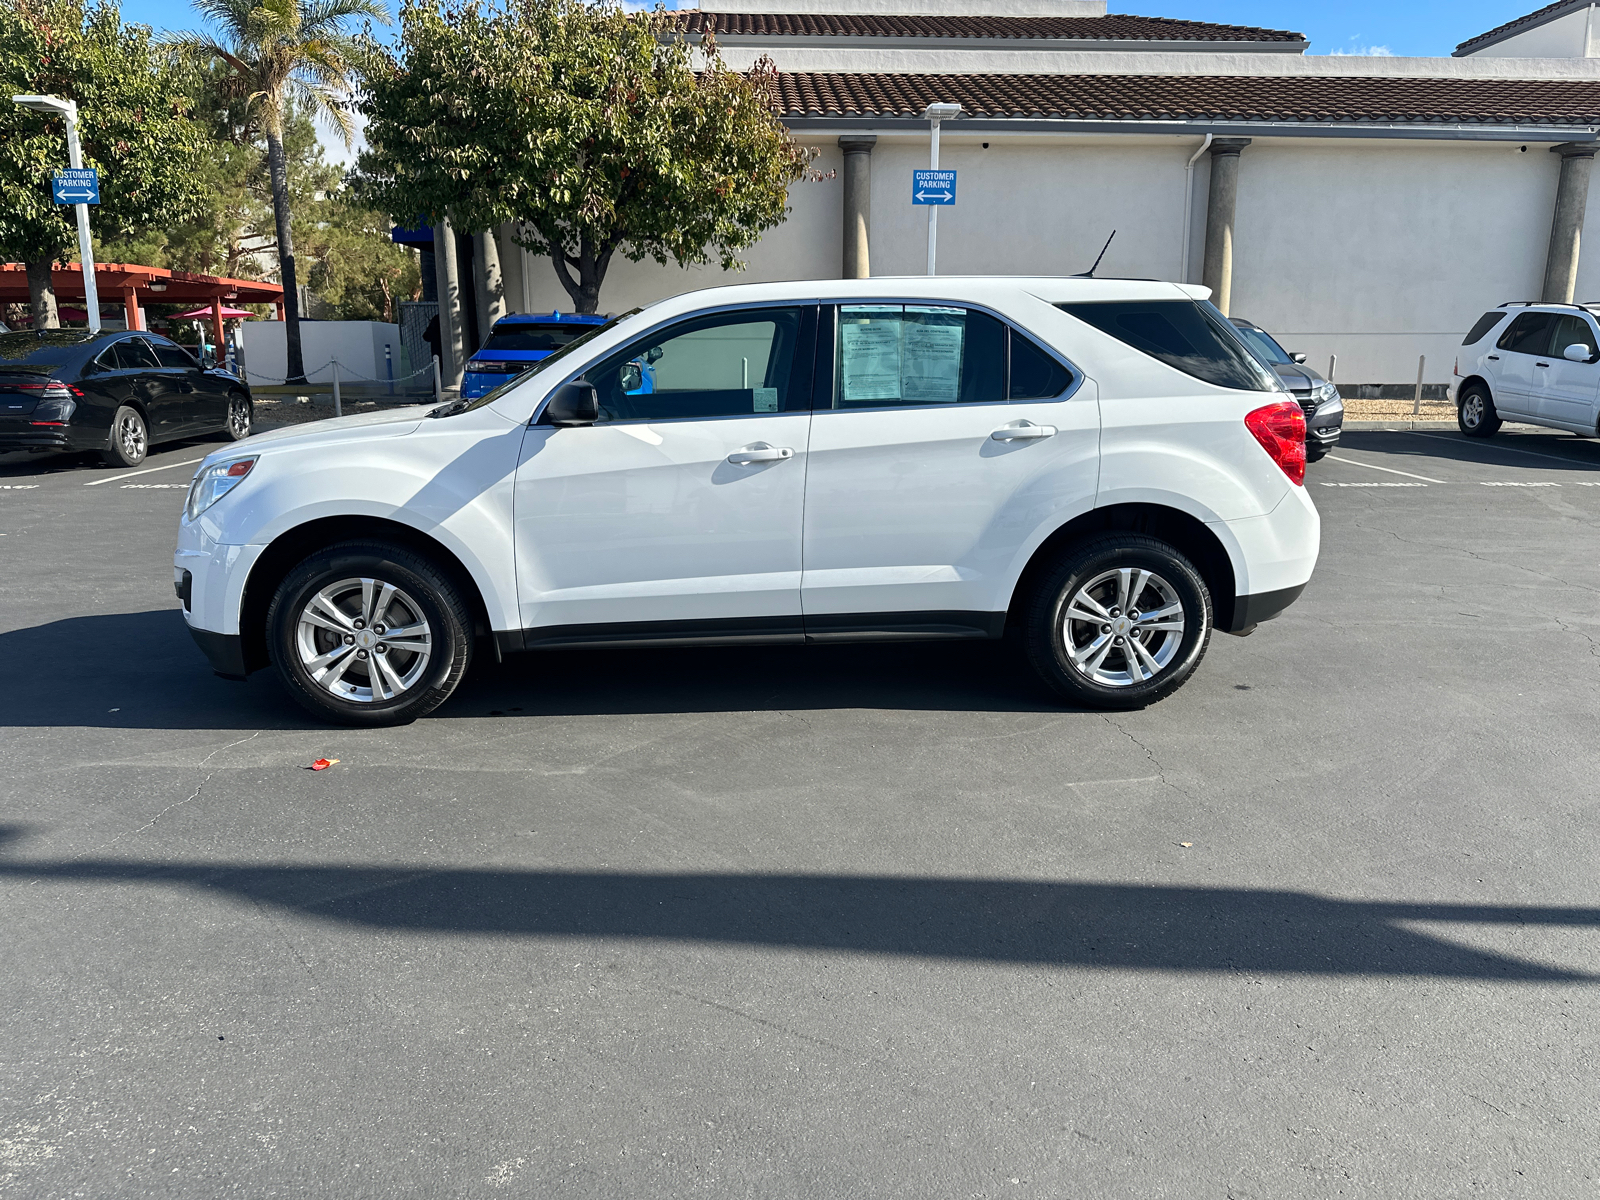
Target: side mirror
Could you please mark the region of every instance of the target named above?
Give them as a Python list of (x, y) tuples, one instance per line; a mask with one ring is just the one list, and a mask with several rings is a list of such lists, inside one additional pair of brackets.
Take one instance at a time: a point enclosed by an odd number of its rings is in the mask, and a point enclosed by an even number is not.
[(1563, 353), (1565, 359), (1576, 362), (1588, 362), (1593, 356), (1593, 349), (1585, 344), (1573, 344), (1566, 347)]
[(1290, 357), (1293, 362), (1298, 365), (1303, 365), (1307, 360), (1307, 354), (1299, 352), (1291, 352)]
[(542, 423), (555, 426), (583, 426), (592, 424), (599, 419), (599, 405), (598, 394), (594, 386), (585, 380), (579, 379), (563, 385), (551, 396), (545, 407)]

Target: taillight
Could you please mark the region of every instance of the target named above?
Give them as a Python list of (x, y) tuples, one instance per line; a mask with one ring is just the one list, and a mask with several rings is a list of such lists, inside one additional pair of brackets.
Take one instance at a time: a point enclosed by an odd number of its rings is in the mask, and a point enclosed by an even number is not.
[(1247, 428), (1272, 459), (1296, 485), (1303, 485), (1306, 471), (1305, 439), (1306, 427), (1304, 413), (1295, 401), (1285, 400), (1252, 411), (1244, 418)]

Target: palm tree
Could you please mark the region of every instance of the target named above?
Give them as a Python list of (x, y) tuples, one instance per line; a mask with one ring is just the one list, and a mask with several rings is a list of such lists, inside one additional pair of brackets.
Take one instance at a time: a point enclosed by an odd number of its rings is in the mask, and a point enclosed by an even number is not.
[(217, 29), (217, 37), (200, 31), (172, 34), (167, 42), (178, 51), (205, 60), (220, 60), (232, 69), (252, 106), (259, 106), (266, 141), (286, 323), (287, 382), (304, 382), (286, 159), (283, 147), (284, 120), (289, 104), (331, 119), (348, 147), (355, 131), (346, 102), (355, 84), (360, 51), (356, 39), (345, 30), (349, 18), (368, 18), (387, 24), (390, 18), (381, 0), (194, 0), (194, 8)]

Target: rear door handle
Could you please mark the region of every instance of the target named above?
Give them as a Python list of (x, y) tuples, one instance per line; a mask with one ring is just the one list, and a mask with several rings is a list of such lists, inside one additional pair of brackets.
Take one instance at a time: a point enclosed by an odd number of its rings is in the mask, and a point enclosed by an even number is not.
[(793, 448), (781, 447), (772, 447), (764, 443), (758, 443), (734, 452), (727, 457), (728, 462), (735, 465), (744, 465), (785, 460), (793, 457), (794, 453)]
[(1499, 361), (1499, 355), (1487, 355), (1487, 359), (1491, 361)]
[(1546, 368), (1550, 367), (1551, 363), (1536, 361), (1535, 366), (1539, 367)]
[(1037, 425), (1029, 421), (1023, 420), (991, 432), (990, 439), (1003, 442), (1044, 439), (1055, 435), (1058, 431), (1056, 427)]

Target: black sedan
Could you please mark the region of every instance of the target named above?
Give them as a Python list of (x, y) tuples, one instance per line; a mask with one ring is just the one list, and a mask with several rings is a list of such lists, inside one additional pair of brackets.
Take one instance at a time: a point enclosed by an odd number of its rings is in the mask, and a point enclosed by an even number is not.
[(185, 348), (157, 334), (145, 332), (107, 332), (96, 335), (82, 330), (58, 329), (0, 334), (0, 451), (96, 451), (112, 466), (137, 466), (154, 443), (221, 432), (236, 440), (249, 436), (252, 426), (252, 400), (246, 382), (227, 370), (201, 364)]
[(1335, 385), (1306, 364), (1306, 355), (1287, 352), (1262, 328), (1242, 318), (1230, 319), (1251, 349), (1279, 378), (1301, 406), (1305, 415), (1307, 428), (1306, 449), (1308, 462), (1318, 461), (1337, 445), (1341, 435), (1344, 412), (1342, 399)]

